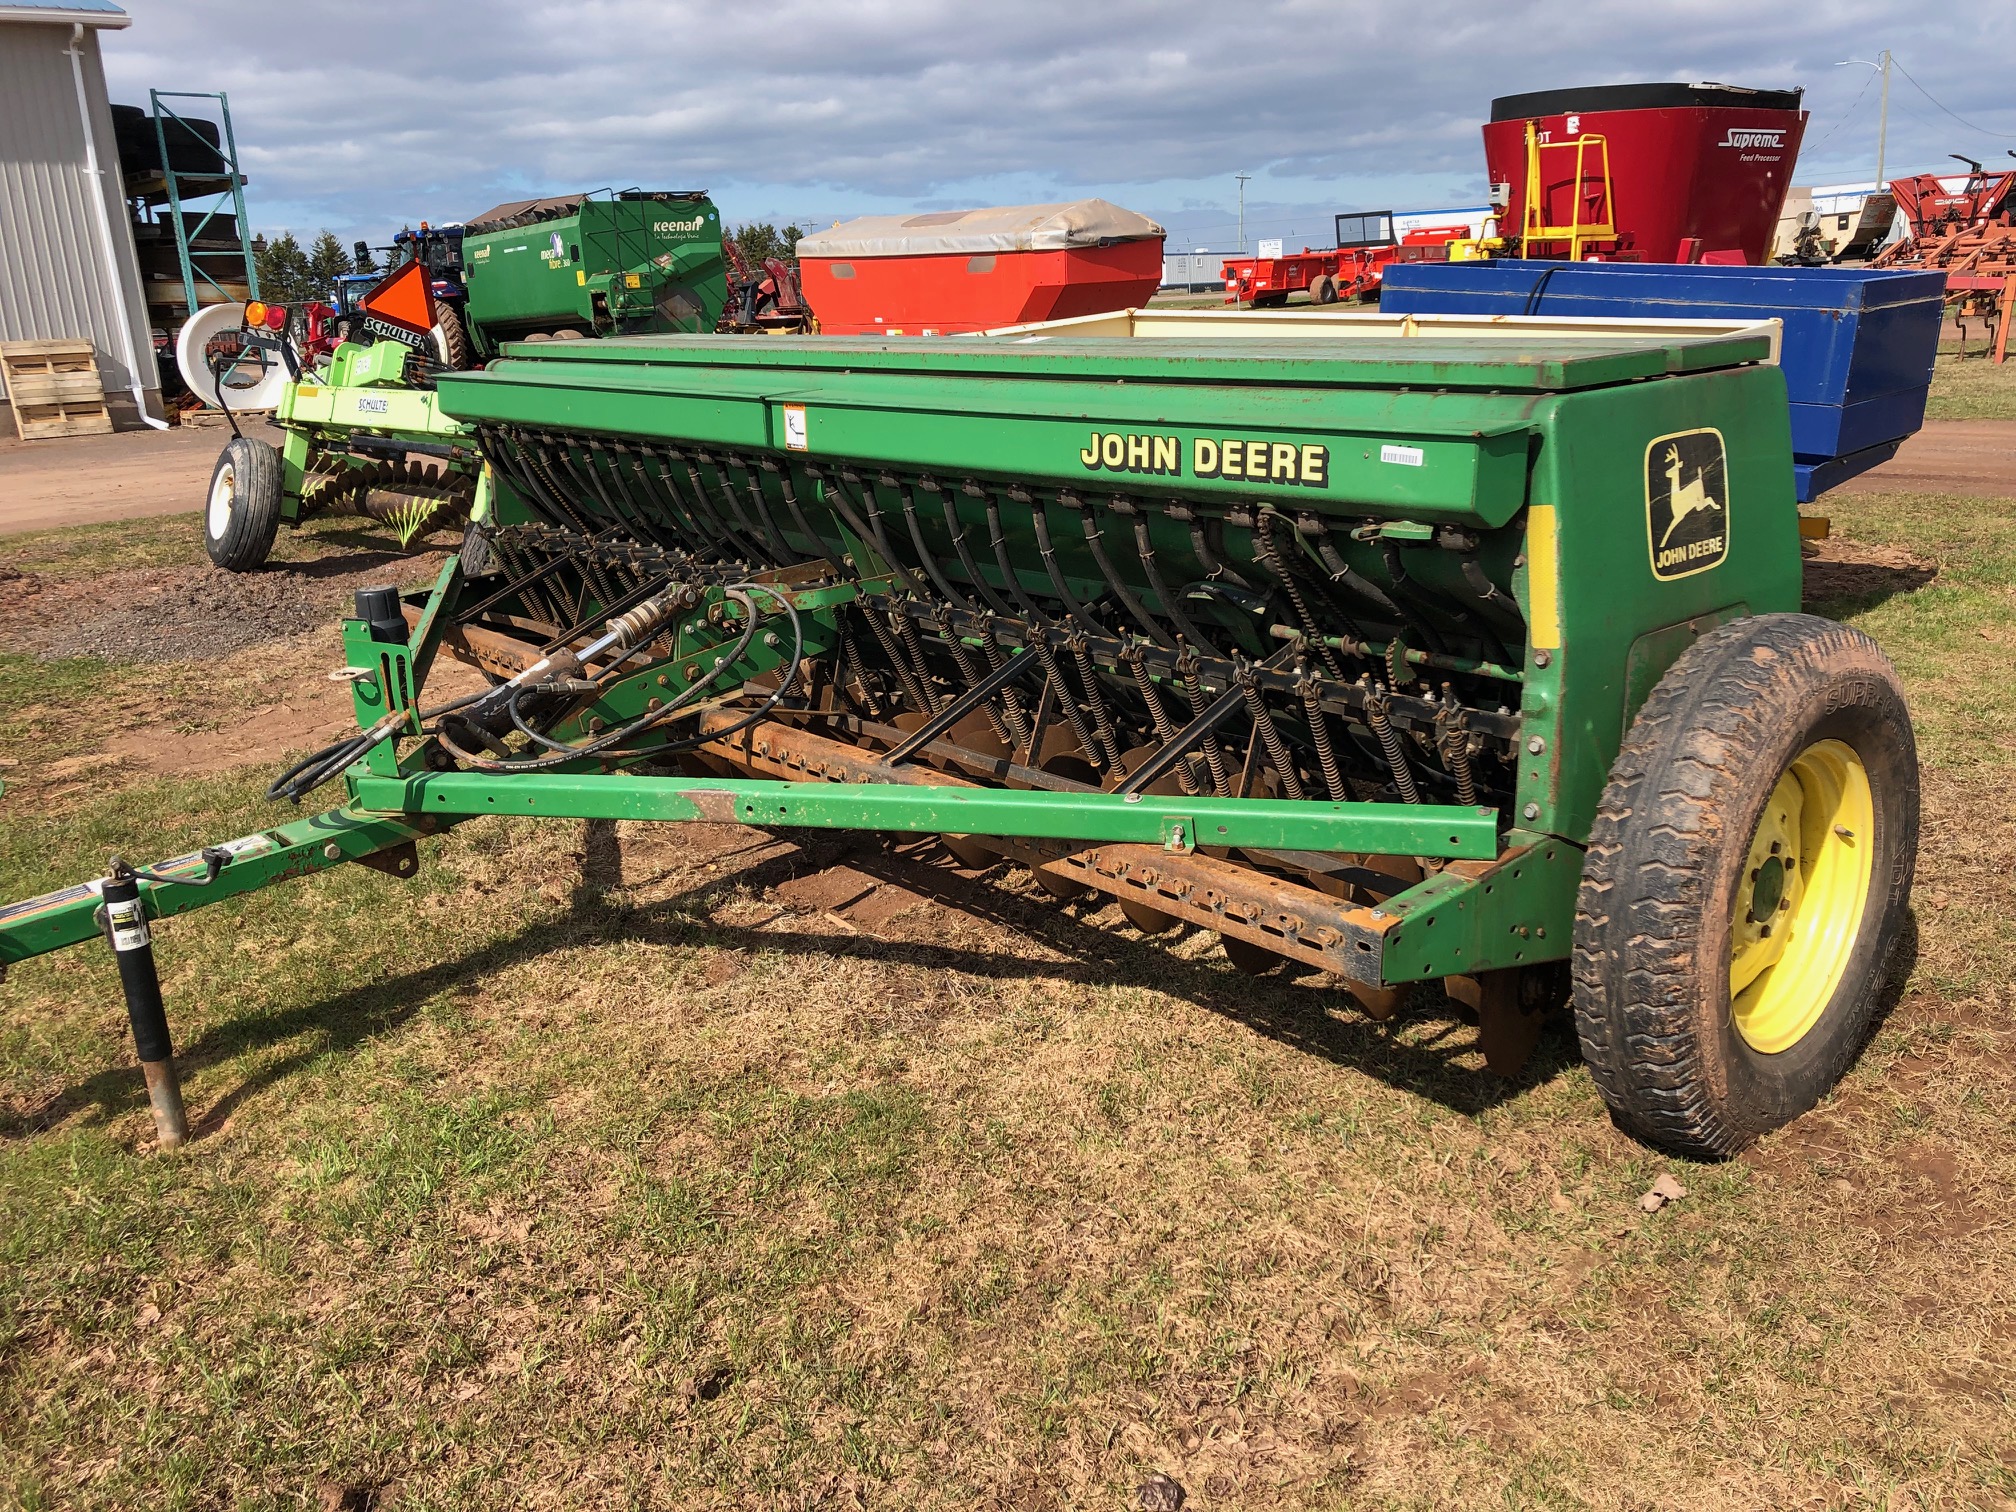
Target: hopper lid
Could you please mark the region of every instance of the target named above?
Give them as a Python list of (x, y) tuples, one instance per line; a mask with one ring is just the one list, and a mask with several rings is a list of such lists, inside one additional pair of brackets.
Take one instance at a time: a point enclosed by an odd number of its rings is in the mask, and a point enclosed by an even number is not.
[(1601, 85), (1538, 91), (1496, 98), (1492, 101), (1490, 120), (1496, 122), (1572, 113), (1593, 114), (1608, 111), (1711, 108), (1798, 111), (1803, 90), (1760, 90), (1725, 84), (1668, 82)]
[(1099, 198), (1073, 202), (999, 207), (857, 218), (799, 240), (796, 251), (799, 257), (842, 258), (1062, 250), (1165, 237), (1165, 228), (1151, 219)]
[[(585, 200), (596, 197), (610, 198), (607, 191), (525, 199), (499, 204), (464, 222), (461, 228), (465, 235), (475, 235), (515, 228), (574, 214)], [(706, 191), (643, 191), (631, 190), (616, 194), (614, 198), (628, 200), (696, 201), (708, 198)]]

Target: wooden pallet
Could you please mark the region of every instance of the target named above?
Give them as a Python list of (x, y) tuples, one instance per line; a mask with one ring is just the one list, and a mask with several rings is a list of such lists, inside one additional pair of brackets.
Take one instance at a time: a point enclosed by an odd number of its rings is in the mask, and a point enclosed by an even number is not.
[(23, 440), (112, 433), (113, 427), (90, 342), (76, 340), (0, 341), (0, 382), (4, 384), (18, 435)]

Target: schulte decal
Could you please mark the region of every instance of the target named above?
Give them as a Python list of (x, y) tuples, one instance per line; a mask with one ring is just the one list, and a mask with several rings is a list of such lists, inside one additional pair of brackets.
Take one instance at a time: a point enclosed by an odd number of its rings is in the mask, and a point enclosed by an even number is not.
[(1725, 445), (1720, 431), (1708, 428), (1656, 437), (1645, 452), (1646, 510), (1650, 563), (1654, 578), (1671, 581), (1719, 566), (1728, 554), (1729, 512)]

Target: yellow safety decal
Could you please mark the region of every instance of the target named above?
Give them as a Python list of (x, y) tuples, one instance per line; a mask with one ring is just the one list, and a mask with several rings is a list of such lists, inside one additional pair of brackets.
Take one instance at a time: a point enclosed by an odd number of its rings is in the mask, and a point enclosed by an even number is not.
[(577, 270), (577, 286), (585, 286), (586, 280), (585, 268), (584, 270)]
[(1534, 505), (1528, 511), (1526, 547), (1529, 633), (1530, 645), (1536, 649), (1558, 649), (1561, 644), (1558, 593), (1557, 519), (1555, 506)]
[(1798, 523), (1799, 536), (1803, 540), (1822, 540), (1829, 539), (1831, 534), (1831, 516), (1800, 516)]

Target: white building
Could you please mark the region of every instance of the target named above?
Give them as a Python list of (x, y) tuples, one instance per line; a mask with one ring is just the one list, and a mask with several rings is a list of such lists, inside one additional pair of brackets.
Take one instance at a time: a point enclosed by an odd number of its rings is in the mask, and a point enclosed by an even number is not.
[[(130, 17), (111, 0), (37, 0), (33, 3), (0, 3), (0, 341), (89, 339), (114, 418), (126, 423), (162, 415), (161, 397), (133, 233), (126, 206), (98, 42), (100, 30), (126, 28)], [(11, 415), (0, 424), (12, 433)]]

